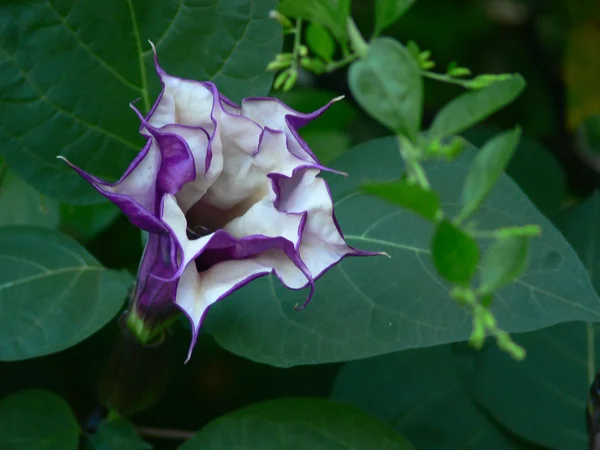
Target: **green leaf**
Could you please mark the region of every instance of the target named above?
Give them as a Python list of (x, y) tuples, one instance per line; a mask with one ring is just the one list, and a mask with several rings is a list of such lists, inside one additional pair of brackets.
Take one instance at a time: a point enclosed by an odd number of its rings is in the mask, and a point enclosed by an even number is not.
[(78, 447), (80, 430), (77, 421), (66, 402), (57, 395), (47, 391), (39, 390), (26, 390), (5, 397), (0, 403), (0, 448), (7, 450), (30, 450), (34, 449), (55, 450), (76, 450)]
[(418, 185), (410, 182), (405, 179), (399, 180), (387, 183), (367, 183), (363, 184), (363, 191), (368, 194), (373, 195), (412, 211), (418, 214), (424, 218), (431, 221), (435, 220), (440, 209), (440, 201), (438, 195), (433, 191), (424, 189)]
[(346, 27), (346, 22), (350, 12), (350, 0), (281, 0), (277, 6), (277, 10), (288, 17), (301, 18), (314, 22), (320, 23), (330, 29), (335, 38), (344, 46), (347, 40)]
[(449, 221), (444, 219), (437, 225), (432, 242), (432, 256), (434, 265), (440, 275), (450, 282), (464, 285), (468, 284), (475, 273), (479, 259), (479, 250), (476, 241), (470, 236)]
[(600, 114), (588, 116), (579, 127), (577, 133), (579, 144), (578, 149), (589, 158), (593, 160), (600, 152)]
[(449, 346), (439, 346), (431, 348), (406, 351), (345, 364), (335, 382), (331, 395), (332, 399), (354, 405), (388, 423), (405, 436), (420, 450), (439, 450), (443, 441), (443, 448), (454, 449), (485, 450), (511, 450), (528, 448), (503, 431), (493, 419), (472, 402), (458, 375), (455, 359)]
[(454, 99), (442, 108), (435, 117), (428, 133), (430, 139), (442, 138), (459, 133), (476, 124), (513, 101), (522, 91), (525, 86), (525, 82), (521, 76), (515, 75), (508, 79), (494, 82), (490, 86), (477, 90), (465, 93)]
[(596, 190), (589, 198), (579, 204), (571, 207), (561, 213), (555, 220), (556, 224), (571, 244), (588, 270), (589, 276), (596, 292), (600, 292), (600, 191)]
[(12, 171), (8, 170), (0, 180), (0, 212), (0, 226), (13, 225), (34, 225), (50, 227), (57, 227), (59, 220), (59, 207), (57, 202), (52, 199), (42, 198), (40, 194), (28, 184), (15, 175)]
[(316, 23), (312, 22), (307, 27), (305, 36), (306, 38), (306, 42), (311, 51), (327, 62), (331, 61), (335, 50), (335, 44), (327, 29)]
[[(273, 276), (260, 278), (211, 307), (205, 322), (206, 328), (221, 346), (234, 353), (256, 361), (279, 366), (322, 363), (359, 359), (406, 349), (467, 340), (472, 330), (470, 316), (450, 298), (447, 285), (437, 276), (431, 261), (430, 244), (434, 229), (433, 225), (412, 213), (387, 202), (361, 194), (363, 181), (382, 182), (395, 180), (403, 168), (396, 137), (372, 140), (350, 150), (332, 164), (334, 168), (350, 174), (349, 178), (326, 175), (335, 203), (335, 212), (348, 244), (363, 250), (387, 252), (391, 257), (348, 258), (319, 277), (312, 302), (301, 312), (294, 311), (294, 305), (305, 302), (307, 291), (286, 290)], [(589, 282), (586, 270), (573, 250), (554, 226), (537, 210), (509, 177), (502, 175), (473, 219), (482, 229), (532, 224), (539, 224), (545, 233), (531, 242), (530, 266), (514, 283), (496, 292), (491, 308), (500, 328), (513, 333), (533, 330), (564, 321), (583, 320), (600, 321), (599, 300)], [(459, 208), (462, 183), (468, 172), (474, 152), (468, 147), (452, 164), (440, 161), (427, 162), (424, 167), (445, 211), (453, 215)]]
[[(600, 361), (600, 329), (598, 325), (578, 323), (570, 323), (518, 336), (518, 343), (527, 349), (527, 357), (523, 362), (516, 364), (494, 348), (486, 349), (476, 360), (476, 372), (471, 367), (469, 383), (481, 404), (506, 426), (526, 438), (555, 449), (587, 448), (587, 436), (584, 417), (589, 387), (594, 377)], [(584, 202), (563, 212), (557, 220), (559, 226), (586, 266), (593, 284), (598, 292), (600, 285), (600, 193), (596, 193)], [(519, 399), (515, 402), (515, 393), (519, 393)], [(568, 272), (564, 265), (560, 270)]]
[(128, 273), (109, 270), (103, 267), (87, 251), (71, 238), (51, 229), (21, 226), (0, 228), (0, 360), (5, 361), (26, 359), (53, 353), (75, 345), (97, 331), (117, 314), (125, 299), (133, 280)]
[[(565, 175), (560, 164), (551, 152), (535, 140), (523, 135), (515, 152), (509, 162), (506, 172), (522, 189), (541, 212), (550, 217), (559, 211), (565, 197), (566, 189)], [(477, 147), (481, 146), (489, 139), (503, 130), (486, 127), (477, 127), (464, 133), (464, 137)]]
[(60, 205), (61, 228), (70, 235), (82, 240), (86, 241), (91, 239), (110, 226), (116, 220), (119, 215), (120, 211), (113, 203), (107, 202), (91, 205), (68, 205), (64, 204)]
[(519, 128), (500, 134), (489, 140), (481, 149), (473, 161), (464, 183), (461, 201), (463, 207), (459, 215), (459, 220), (463, 220), (472, 215), (479, 207), (497, 181), (507, 165), (518, 144), (521, 132)]
[(350, 138), (347, 133), (332, 131), (325, 131), (317, 130), (315, 131), (303, 132), (302, 135), (304, 139), (322, 164), (326, 165), (341, 155), (350, 148)]
[(400, 133), (414, 139), (419, 131), (421, 124), (423, 90), (420, 70), (415, 60), (402, 44), (392, 38), (379, 38), (371, 41), (366, 57), (362, 60), (355, 61), (350, 67), (348, 75), (349, 88), (359, 104), (370, 116), (396, 133)]
[(552, 449), (562, 450), (587, 449), (587, 436), (584, 413), (586, 409), (588, 392), (595, 373), (600, 355), (600, 327), (578, 323), (569, 323), (517, 336), (518, 343), (527, 349), (527, 358), (519, 363), (491, 345), (475, 357), (475, 361), (465, 365), (465, 375), (467, 383), (479, 403), (507, 428), (526, 439)]
[(529, 246), (530, 242), (529, 237), (519, 236), (497, 239), (486, 251), (483, 258), (481, 273), (480, 290), (486, 293), (491, 292), (511, 282), (520, 276), (527, 266), (529, 255)]
[(415, 0), (377, 0), (375, 6), (375, 35), (379, 35), (381, 31), (393, 24), (396, 21), (411, 7)]
[(277, 4), (277, 0), (235, 0), (197, 4), (191, 0), (109, 0), (101, 2), (3, 2), (0, 8), (0, 26), (3, 38), (0, 47), (0, 99), (1, 151), (11, 169), (43, 194), (71, 203), (93, 203), (102, 201), (96, 191), (55, 156), (61, 154), (96, 176), (115, 181), (143, 146), (144, 140), (138, 135), (139, 120), (126, 104), (141, 97), (137, 105), (143, 112), (147, 112), (161, 89), (153, 67), (150, 39), (156, 44), (162, 68), (176, 76), (215, 82), (222, 93), (236, 101), (244, 97), (266, 95), (270, 89), (273, 74), (264, 69), (281, 49), (281, 27), (267, 15)]
[(412, 450), (413, 446), (402, 436), (398, 434), (389, 426), (371, 417), (355, 407), (322, 399), (281, 399), (268, 401), (250, 406), (218, 418), (205, 427), (193, 438), (181, 446), (179, 450), (197, 450), (237, 449), (302, 450), (311, 448), (334, 449), (367, 449)]
[(128, 421), (124, 419), (119, 419), (115, 420), (105, 420), (99, 425), (95, 434), (90, 437), (88, 449), (93, 450), (111, 450), (115, 449), (124, 450), (149, 450), (153, 448), (151, 445), (141, 439), (138, 435), (134, 426)]

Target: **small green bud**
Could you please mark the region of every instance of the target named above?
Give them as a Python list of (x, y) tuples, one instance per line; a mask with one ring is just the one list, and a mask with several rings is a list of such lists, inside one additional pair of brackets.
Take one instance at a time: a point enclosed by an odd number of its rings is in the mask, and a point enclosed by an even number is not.
[(423, 61), (428, 61), (431, 56), (431, 51), (427, 50), (420, 52), (419, 57), (420, 60)]
[(272, 61), (267, 65), (266, 70), (269, 71), (278, 71), (282, 69), (284, 69), (290, 66), (291, 62), (292, 61), (280, 61), (274, 60), (276, 61)]
[(293, 26), (292, 22), (289, 19), (279, 12), (275, 10), (271, 10), (269, 13), (269, 18), (270, 18), (276, 21), (285, 28), (292, 28)]
[(496, 339), (498, 347), (502, 350), (509, 354), (510, 356), (519, 361), (523, 360), (526, 356), (526, 352), (524, 348), (515, 343), (512, 339), (509, 334), (503, 331), (499, 331), (496, 335)]
[(308, 50), (307, 46), (304, 45), (300, 45), (298, 48), (299, 55), (302, 57), (304, 57), (308, 55)]
[(275, 61), (284, 61), (291, 62), (293, 58), (293, 54), (291, 53), (281, 53), (276, 56)]
[(447, 71), (448, 76), (457, 77), (469, 76), (471, 75), (471, 71), (467, 68), (463, 67), (457, 67)]
[(427, 60), (425, 61), (421, 61), (421, 68), (424, 70), (428, 70), (434, 67), (435, 65), (436, 64), (432, 61)]
[(498, 238), (519, 237), (539, 237), (542, 232), (542, 228), (538, 225), (523, 225), (525, 226), (511, 227), (507, 227), (498, 229), (496, 233), (497, 233)]
[(409, 51), (415, 60), (420, 63), (420, 57), (421, 51), (418, 45), (413, 41), (409, 41), (406, 46), (406, 47)]
[(297, 80), (298, 74), (296, 70), (289, 70), (289, 75), (288, 77), (283, 84), (282, 91), (286, 92), (292, 89), (295, 84)]
[(275, 79), (274, 84), (273, 86), (275, 90), (279, 90), (288, 77), (289, 73), (288, 71), (284, 71), (286, 72), (281, 72)]
[(479, 350), (482, 348), (485, 341), (486, 334), (485, 329), (482, 323), (476, 318), (474, 318), (473, 323), (473, 330), (470, 336), (469, 340), (469, 344), (476, 349)]
[(326, 68), (324, 63), (319, 59), (314, 59), (307, 57), (303, 57), (300, 61), (302, 67), (316, 74), (320, 74), (324, 72)]

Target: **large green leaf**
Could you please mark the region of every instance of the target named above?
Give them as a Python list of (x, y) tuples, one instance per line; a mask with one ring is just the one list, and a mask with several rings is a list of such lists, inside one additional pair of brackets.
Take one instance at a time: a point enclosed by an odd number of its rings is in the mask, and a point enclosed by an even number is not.
[(151, 445), (141, 439), (137, 433), (135, 427), (131, 423), (124, 419), (118, 419), (116, 420), (105, 420), (99, 425), (95, 434), (89, 438), (89, 443), (87, 447), (90, 450), (111, 450), (115, 449), (124, 450), (148, 450), (153, 448)]
[[(586, 448), (587, 442), (584, 415), (589, 387), (597, 370), (600, 359), (600, 328), (596, 325), (580, 323), (570, 323), (518, 336), (517, 341), (527, 349), (527, 358), (522, 363), (516, 363), (494, 348), (487, 349), (478, 357), (469, 381), (480, 403), (508, 427), (526, 438), (556, 449)], [(564, 234), (584, 261), (596, 290), (600, 288), (600, 193), (596, 193), (584, 202), (564, 212), (557, 221)]]
[(596, 292), (600, 292), (600, 191), (596, 190), (592, 195), (583, 202), (572, 207), (564, 211), (555, 218), (555, 222), (576, 251), (588, 270), (589, 275)]
[[(257, 361), (282, 366), (352, 360), (417, 347), (423, 347), (469, 339), (471, 328), (470, 317), (448, 295), (449, 287), (436, 276), (429, 249), (433, 228), (431, 224), (412, 213), (380, 200), (359, 194), (363, 181), (389, 181), (397, 178), (403, 167), (395, 138), (384, 138), (361, 145), (343, 155), (333, 166), (350, 174), (350, 178), (329, 177), (331, 190), (336, 201), (336, 213), (349, 244), (365, 250), (386, 251), (391, 257), (350, 258), (333, 268), (317, 282), (315, 295), (310, 305), (301, 312), (294, 311), (294, 305), (303, 303), (307, 292), (286, 290), (274, 277), (261, 278), (213, 306), (207, 316), (206, 325), (220, 345), (235, 353)], [(544, 234), (531, 243), (530, 266), (514, 283), (496, 292), (492, 307), (500, 326), (510, 332), (524, 332), (571, 320), (600, 320), (600, 302), (589, 282), (585, 269), (570, 246), (549, 221), (542, 216), (514, 183), (503, 174), (473, 219), (480, 229), (526, 224), (540, 224)], [(435, 189), (441, 196), (442, 205), (448, 213), (456, 212), (459, 207), (462, 183), (469, 168), (472, 151), (467, 151), (453, 163), (431, 162), (424, 166)], [(479, 244), (484, 252), (489, 240)]]
[(0, 180), (0, 226), (21, 224), (54, 227), (59, 223), (59, 204), (53, 199), (42, 198), (38, 192), (28, 184), (15, 175), (12, 171), (8, 170)]
[(91, 239), (111, 225), (118, 217), (120, 212), (117, 206), (109, 202), (87, 205), (70, 205), (64, 204), (60, 205), (60, 209), (61, 229), (70, 235), (85, 241)]
[(587, 325), (583, 323), (569, 323), (517, 336), (518, 343), (527, 349), (527, 358), (521, 362), (515, 361), (492, 345), (477, 356), (471, 370), (465, 370), (466, 381), (473, 391), (479, 403), (507, 428), (527, 439), (553, 449), (562, 450), (587, 449), (587, 436), (584, 413), (587, 405), (588, 391), (600, 357), (600, 328), (596, 325)]
[(74, 345), (83, 340), (98, 330), (117, 314), (123, 303), (132, 281), (130, 274), (106, 269), (75, 241), (58, 232), (48, 228), (24, 227), (0, 227), (0, 360), (17, 360), (35, 357), (59, 351)]
[(155, 42), (163, 69), (175, 75), (188, 78), (214, 81), (222, 92), (236, 101), (244, 97), (267, 94), (273, 76), (263, 69), (281, 48), (281, 33), (279, 25), (268, 17), (268, 12), (277, 6), (276, 0), (230, 0), (226, 1), (204, 0), (121, 0), (91, 1), (56, 0), (44, 2), (3, 2), (0, 6), (0, 139), (3, 143), (0, 150), (13, 170), (42, 193), (73, 203), (97, 202), (101, 197), (84, 181), (55, 156), (61, 154), (95, 175), (110, 180), (116, 179), (141, 148), (144, 141), (138, 136), (139, 120), (126, 104), (138, 98), (143, 98), (136, 106), (147, 112), (160, 89), (152, 64), (152, 55), (148, 40)]
[(50, 392), (39, 390), (28, 390), (13, 394), (3, 399), (0, 403), (0, 448), (10, 450), (77, 450), (80, 430), (77, 421), (66, 402), (61, 398)]
[(421, 125), (423, 88), (420, 70), (417, 63), (406, 48), (397, 41), (391, 38), (378, 38), (370, 43), (366, 57), (353, 63), (350, 67), (348, 74), (348, 81), (350, 89), (357, 101), (368, 114), (394, 132), (403, 134), (415, 139)]
[(193, 438), (178, 448), (182, 450), (222, 450), (265, 449), (274, 450), (339, 449), (413, 450), (413, 446), (402, 436), (398, 434), (390, 427), (354, 407), (322, 399), (280, 399), (257, 404), (237, 411), (219, 418), (205, 427)]
[(338, 375), (331, 395), (332, 399), (350, 403), (392, 425), (397, 431), (402, 433), (420, 450), (457, 449), (482, 450), (503, 450), (529, 448), (517, 442), (474, 404), (463, 385), (457, 372), (456, 363), (449, 345), (401, 352), (346, 364)]

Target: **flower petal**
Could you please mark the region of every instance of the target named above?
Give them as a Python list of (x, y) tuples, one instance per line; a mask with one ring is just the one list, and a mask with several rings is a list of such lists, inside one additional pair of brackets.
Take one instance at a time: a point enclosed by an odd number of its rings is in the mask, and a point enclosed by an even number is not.
[(333, 211), (333, 202), (325, 180), (317, 177), (319, 171), (311, 168), (299, 168), (291, 178), (275, 174), (271, 175), (279, 193), (276, 205), (278, 210), (287, 213), (296, 213), (307, 212), (307, 220), (302, 235), (299, 251), (301, 257), (315, 279), (321, 275), (330, 267), (347, 255), (362, 254), (346, 244)]
[(66, 162), (94, 187), (98, 192), (117, 205), (127, 216), (134, 225), (149, 232), (159, 232), (165, 229), (158, 217), (156, 184), (161, 164), (161, 156), (159, 146), (155, 140), (150, 139), (139, 154), (130, 165), (121, 179), (113, 184), (107, 183), (87, 173), (64, 158), (59, 157)]
[[(199, 331), (202, 322), (211, 305), (259, 277), (273, 273), (281, 279), (282, 269), (289, 268), (289, 259), (285, 252), (276, 249), (272, 249), (261, 253), (255, 258), (240, 260), (227, 260), (216, 264), (199, 273), (194, 265), (189, 265), (182, 274), (177, 288), (176, 303), (187, 315), (193, 327), (193, 335), (186, 361), (190, 359)], [(312, 295), (312, 290), (309, 299)]]
[(299, 135), (297, 130), (310, 122), (319, 116), (324, 112), (334, 103), (342, 99), (344, 97), (338, 97), (333, 99), (323, 107), (317, 110), (312, 113), (306, 114), (296, 111), (286, 105), (277, 98), (247, 98), (242, 101), (241, 115), (253, 120), (263, 127), (284, 132), (288, 138), (287, 146), (290, 152), (299, 158), (307, 162), (318, 163), (317, 158), (306, 143)]

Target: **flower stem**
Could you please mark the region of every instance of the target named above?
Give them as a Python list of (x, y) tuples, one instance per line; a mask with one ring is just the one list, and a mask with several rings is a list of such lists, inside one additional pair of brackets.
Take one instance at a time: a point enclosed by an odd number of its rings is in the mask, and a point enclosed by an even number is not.
[(293, 70), (297, 70), (298, 66), (298, 62), (301, 42), (302, 24), (302, 19), (298, 18), (296, 21), (293, 46), (293, 51), (292, 66)]
[(363, 37), (358, 28), (352, 17), (348, 17), (347, 24), (347, 31), (350, 42), (355, 54), (357, 54), (360, 58), (364, 58), (366, 56), (368, 49), (368, 44)]
[(469, 80), (465, 80), (454, 78), (448, 75), (427, 71), (422, 71), (421, 73), (424, 77), (432, 79), (437, 81), (444, 82), (452, 84), (456, 84), (468, 89)]
[(195, 436), (195, 432), (186, 430), (168, 429), (149, 427), (141, 426), (136, 428), (138, 434), (143, 437), (150, 437), (176, 440), (185, 441), (190, 439)]
[(414, 147), (408, 138), (399, 135), (397, 136), (400, 153), (405, 163), (409, 178), (415, 182), (425, 190), (431, 190), (431, 186), (424, 170), (420, 162), (420, 157), (418, 149)]
[(343, 59), (337, 61), (333, 61), (327, 64), (326, 71), (327, 72), (332, 72), (336, 70), (349, 64), (359, 57), (360, 56), (356, 53), (351, 53), (343, 58)]
[(161, 339), (165, 329), (173, 322), (171, 321), (164, 322), (151, 327), (146, 320), (145, 322), (137, 313), (134, 305), (127, 313), (126, 323), (127, 327), (132, 334), (142, 345), (146, 345), (151, 344)]

